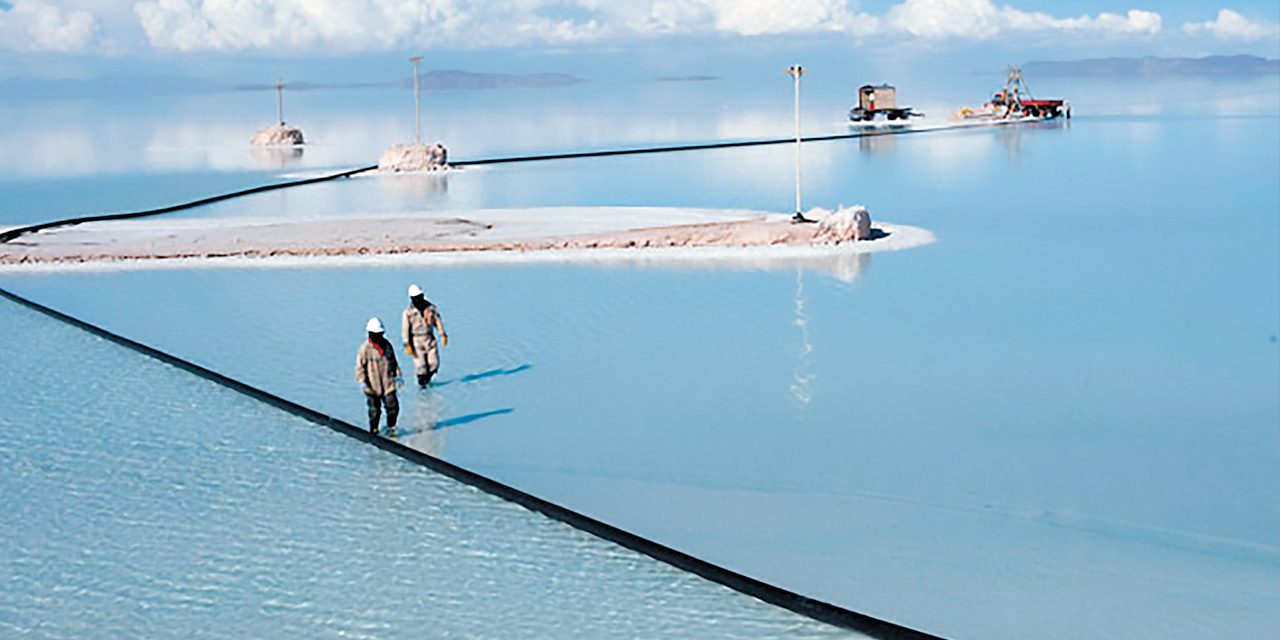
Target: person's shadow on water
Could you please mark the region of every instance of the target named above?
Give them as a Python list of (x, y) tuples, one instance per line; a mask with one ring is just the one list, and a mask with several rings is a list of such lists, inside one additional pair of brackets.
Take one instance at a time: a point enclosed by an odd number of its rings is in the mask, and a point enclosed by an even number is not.
[(525, 371), (532, 368), (532, 364), (523, 364), (513, 368), (500, 368), (474, 374), (469, 374), (455, 379), (433, 382), (431, 386), (436, 387), (459, 383), (472, 382), (497, 376), (511, 375)]
[(441, 420), (427, 427), (428, 430), (438, 430), (470, 423), (492, 416), (509, 414), (515, 412), (513, 407), (494, 410), (477, 413)]
[[(398, 425), (395, 431), (389, 433), (388, 437), (399, 439), (406, 445), (435, 456), (439, 456), (443, 447), (443, 430), (458, 426), (465, 425), (491, 417), (513, 413), (515, 408), (502, 408), (443, 419), (440, 415), (441, 403), (430, 401), (428, 394), (428, 400), (416, 404), (408, 420)], [(429, 395), (431, 389), (451, 384), (473, 382), (497, 376), (513, 375), (532, 368), (532, 364), (524, 364), (513, 368), (500, 368), (474, 374), (465, 375), (460, 378), (431, 383), (426, 391)]]
[(401, 424), (397, 426), (396, 430), (388, 433), (387, 437), (398, 440), (409, 447), (436, 457), (442, 456), (444, 441), (444, 431), (453, 427), (467, 424), (491, 417), (513, 413), (515, 408), (504, 408), (439, 420), (434, 418), (430, 409), (418, 411), (412, 425)]

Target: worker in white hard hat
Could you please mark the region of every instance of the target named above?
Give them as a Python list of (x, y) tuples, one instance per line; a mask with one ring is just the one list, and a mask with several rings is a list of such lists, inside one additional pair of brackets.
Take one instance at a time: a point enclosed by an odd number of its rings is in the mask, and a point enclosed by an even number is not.
[(418, 384), (424, 388), (439, 369), (439, 352), (436, 339), (437, 330), (443, 345), (447, 346), (449, 341), (440, 316), (434, 304), (426, 300), (422, 289), (413, 283), (408, 290), (410, 303), (403, 313), (402, 322), (402, 339), (405, 351), (414, 360)]
[(386, 408), (388, 432), (394, 430), (399, 412), (399, 408), (396, 390), (403, 382), (393, 346), (384, 338), (384, 327), (377, 317), (370, 319), (366, 326), (368, 338), (359, 348), (355, 372), (357, 381), (361, 384), (367, 401), (370, 433), (378, 434), (380, 417), (382, 406)]

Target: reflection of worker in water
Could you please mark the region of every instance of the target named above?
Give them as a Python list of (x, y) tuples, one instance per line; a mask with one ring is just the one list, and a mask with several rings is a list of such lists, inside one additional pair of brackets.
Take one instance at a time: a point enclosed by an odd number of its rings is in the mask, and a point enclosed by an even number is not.
[(356, 379), (361, 385), (366, 396), (370, 426), (370, 433), (377, 434), (382, 406), (386, 407), (388, 432), (395, 428), (399, 410), (398, 400), (396, 394), (397, 387), (402, 383), (401, 374), (393, 348), (385, 338), (383, 324), (376, 318), (371, 318), (366, 325), (368, 340), (362, 344), (358, 352), (356, 368)]
[(401, 431), (401, 442), (411, 448), (439, 458), (442, 453), (446, 428), (441, 426), (441, 415), (444, 409), (442, 398), (436, 396), (426, 401), (420, 401), (408, 408)]
[(448, 337), (439, 314), (435, 306), (425, 299), (423, 291), (416, 285), (410, 285), (408, 292), (412, 303), (405, 309), (402, 320), (402, 338), (405, 350), (414, 360), (418, 384), (424, 388), (439, 368), (439, 355), (435, 333), (438, 330), (443, 346), (448, 346)]

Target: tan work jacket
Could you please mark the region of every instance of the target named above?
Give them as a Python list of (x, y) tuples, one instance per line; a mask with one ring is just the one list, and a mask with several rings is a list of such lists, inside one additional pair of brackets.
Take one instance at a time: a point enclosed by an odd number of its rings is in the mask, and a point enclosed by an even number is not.
[(402, 319), (402, 340), (403, 344), (410, 347), (416, 352), (421, 349), (428, 348), (434, 344), (436, 340), (434, 329), (437, 319), (437, 310), (434, 304), (428, 303), (425, 310), (420, 312), (411, 304), (405, 309)]
[(378, 350), (370, 341), (366, 340), (359, 349), (355, 371), (356, 381), (361, 383), (366, 393), (372, 395), (385, 396), (396, 391), (396, 380), (401, 374), (393, 349), (388, 345), (384, 353), (380, 354)]

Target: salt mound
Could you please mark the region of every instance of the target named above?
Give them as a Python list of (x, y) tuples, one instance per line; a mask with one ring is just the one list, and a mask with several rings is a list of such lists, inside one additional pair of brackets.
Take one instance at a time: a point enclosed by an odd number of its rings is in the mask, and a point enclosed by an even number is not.
[(833, 242), (859, 241), (873, 239), (873, 234), (870, 215), (865, 206), (857, 205), (847, 208), (843, 207), (833, 212), (827, 210), (815, 208), (809, 212), (809, 218), (817, 220), (818, 226), (816, 237)]
[(380, 171), (393, 172), (432, 171), (448, 169), (446, 149), (438, 143), (433, 145), (398, 145), (394, 146), (384, 153), (379, 160), (378, 167)]
[(250, 143), (254, 146), (295, 146), (304, 144), (304, 138), (301, 130), (284, 123), (280, 123), (257, 131), (251, 139)]

